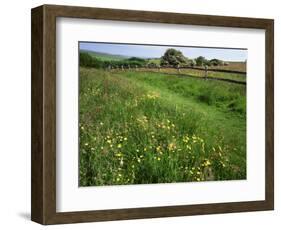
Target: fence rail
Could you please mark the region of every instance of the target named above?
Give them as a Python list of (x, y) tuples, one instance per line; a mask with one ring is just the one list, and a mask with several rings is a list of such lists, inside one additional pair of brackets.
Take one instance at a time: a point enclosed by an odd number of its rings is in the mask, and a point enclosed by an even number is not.
[[(118, 68), (125, 69), (133, 69), (138, 68), (155, 69), (174, 69), (178, 70), (185, 69), (191, 69), (205, 71), (206, 69), (207, 68), (186, 66), (176, 67), (171, 66), (159, 67), (142, 67), (126, 66), (122, 66), (122, 68), (120, 67)], [(223, 69), (212, 68), (208, 68), (208, 72), (217, 72), (230, 73), (246, 75), (246, 72), (244, 71), (231, 70)], [(114, 69), (114, 67), (110, 67), (109, 69)]]
[[(226, 82), (239, 84), (244, 85), (246, 85), (246, 82), (232, 79), (221, 78), (215, 77), (202, 77), (194, 76), (189, 74), (177, 73), (169, 73), (161, 72), (161, 74), (168, 75), (174, 75), (174, 76), (176, 75), (182, 77), (187, 77), (196, 79), (207, 80), (213, 80), (222, 81)], [(150, 70), (146, 71), (146, 70), (143, 72), (148, 72), (155, 73), (155, 71), (148, 71)]]
[[(230, 73), (241, 74), (246, 75), (246, 72), (242, 71), (230, 70), (222, 69), (208, 68), (209, 73), (210, 71), (215, 72), (219, 72)], [(195, 67), (180, 67), (180, 69), (192, 69), (205, 71), (205, 68)]]
[[(246, 83), (247, 82), (238, 80), (232, 79), (213, 76), (211, 77), (207, 74), (210, 72), (221, 72), (226, 73), (246, 75), (246, 72), (240, 71), (231, 70), (219, 69), (214, 69), (195, 67), (186, 67), (188, 66), (182, 67), (176, 67), (170, 66), (160, 67), (140, 67), (134, 66), (136, 67), (130, 66), (122, 66), (122, 68), (112, 67), (108, 69), (111, 70), (132, 70), (148, 72), (157, 72), (168, 75), (175, 75), (189, 77), (200, 79), (211, 80), (225, 81), (226, 82), (235, 83), (239, 84), (246, 85)], [(202, 71), (202, 76), (196, 76), (188, 73), (184, 73), (184, 69), (189, 69)], [(173, 73), (165, 72), (165, 70), (174, 70), (177, 72)]]

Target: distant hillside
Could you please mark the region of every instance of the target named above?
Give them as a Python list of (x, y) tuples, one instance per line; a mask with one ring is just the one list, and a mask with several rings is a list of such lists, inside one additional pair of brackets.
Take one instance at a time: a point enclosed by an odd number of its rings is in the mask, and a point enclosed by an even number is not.
[[(98, 58), (101, 62), (106, 61), (128, 61), (128, 59), (132, 58), (132, 56), (128, 56), (115, 54), (111, 54), (107, 53), (94, 51), (88, 50), (83, 50), (83, 49), (79, 52), (91, 54), (90, 55), (93, 57)], [(246, 72), (246, 62), (226, 61), (229, 64), (225, 65), (213, 66), (209, 66), (209, 69), (221, 69), (228, 70), (241, 71)], [(153, 64), (158, 66), (161, 62), (161, 57), (157, 58), (156, 58), (142, 57), (144, 58), (139, 58), (144, 60), (146, 64)], [(140, 64), (143, 65), (143, 64), (144, 63)], [(188, 59), (191, 60), (193, 59)]]
[(80, 52), (88, 53), (92, 56), (100, 59), (103, 61), (120, 60), (122, 60), (130, 58), (129, 56), (118, 55), (106, 53), (93, 51), (87, 50), (80, 50)]

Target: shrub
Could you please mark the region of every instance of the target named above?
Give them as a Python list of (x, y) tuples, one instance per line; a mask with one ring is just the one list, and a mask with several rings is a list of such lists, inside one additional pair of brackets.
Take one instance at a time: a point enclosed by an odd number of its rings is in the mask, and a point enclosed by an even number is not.
[(192, 67), (196, 65), (196, 61), (194, 59), (190, 59), (187, 61), (187, 65)]
[(183, 64), (186, 63), (187, 59), (186, 58), (182, 53), (181, 51), (171, 48), (169, 49), (167, 49), (163, 56), (161, 58), (161, 65), (165, 66), (167, 65), (178, 66), (179, 64)]
[(218, 59), (212, 59), (209, 61), (210, 65), (214, 66), (218, 66), (223, 65), (223, 61), (222, 61)]
[(195, 62), (197, 66), (201, 66), (206, 65), (208, 64), (208, 60), (204, 57), (202, 56), (198, 56), (200, 57), (195, 58)]
[(89, 53), (81, 52), (80, 52), (79, 56), (80, 66), (89, 67), (98, 68), (102, 68), (103, 66), (103, 62), (100, 60), (96, 58), (91, 56)]
[(79, 55), (80, 62), (80, 66), (91, 67), (92, 63), (92, 59), (91, 55), (87, 54), (89, 53), (80, 52), (80, 57)]

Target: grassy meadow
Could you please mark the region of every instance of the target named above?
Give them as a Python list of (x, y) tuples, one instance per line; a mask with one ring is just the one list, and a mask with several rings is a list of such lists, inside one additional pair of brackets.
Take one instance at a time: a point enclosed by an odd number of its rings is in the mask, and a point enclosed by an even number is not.
[[(150, 72), (130, 70), (118, 71), (80, 67), (79, 82), (79, 186), (120, 185), (183, 182), (192, 182), (222, 180), (235, 180), (246, 179), (246, 86), (222, 81), (198, 79), (157, 72)], [(227, 73), (221, 73), (227, 78)]]

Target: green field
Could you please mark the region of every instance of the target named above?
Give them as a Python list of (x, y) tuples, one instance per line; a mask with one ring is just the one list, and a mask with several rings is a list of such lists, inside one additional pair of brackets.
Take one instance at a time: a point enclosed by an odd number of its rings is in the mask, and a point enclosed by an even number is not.
[(109, 71), (80, 67), (79, 124), (80, 149), (79, 154), (79, 180), (80, 186), (106, 185), (143, 184), (180, 182), (223, 180), (237, 180), (246, 178), (246, 87), (242, 85), (212, 80), (207, 80), (181, 77), (177, 75), (135, 71)]
[(91, 55), (92, 57), (97, 58), (102, 61), (117, 61), (124, 60), (128, 58), (127, 56), (117, 55), (109, 54), (100, 52), (96, 52), (87, 50), (81, 50), (80, 53), (87, 53)]

